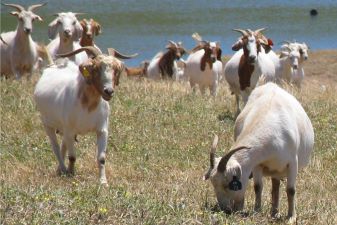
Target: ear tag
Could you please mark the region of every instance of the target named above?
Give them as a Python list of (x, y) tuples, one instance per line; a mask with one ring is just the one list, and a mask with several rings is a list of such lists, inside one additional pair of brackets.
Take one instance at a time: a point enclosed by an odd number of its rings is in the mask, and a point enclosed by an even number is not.
[(84, 73), (82, 73), (85, 78), (88, 78), (90, 75), (89, 71), (85, 68), (87, 67), (84, 67), (83, 72)]
[(235, 191), (241, 190), (242, 188), (242, 183), (238, 180), (236, 176), (233, 176), (233, 180), (229, 183), (229, 189)]

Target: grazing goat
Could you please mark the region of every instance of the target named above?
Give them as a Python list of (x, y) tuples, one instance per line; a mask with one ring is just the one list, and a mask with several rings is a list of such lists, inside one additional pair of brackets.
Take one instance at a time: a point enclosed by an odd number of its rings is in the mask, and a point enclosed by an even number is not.
[[(81, 47), (78, 42), (82, 35), (82, 27), (76, 17), (80, 13), (63, 12), (56, 14), (57, 18), (56, 18), (49, 24), (48, 31), (48, 37), (53, 40), (48, 44), (47, 48), (51, 54), (54, 60), (57, 54), (62, 54), (73, 51)], [(82, 63), (88, 59), (86, 52), (82, 52), (74, 56), (72, 56), (69, 58), (78, 65)]]
[(232, 50), (237, 51), (225, 65), (224, 70), (225, 78), (229, 85), (231, 91), (234, 95), (235, 93), (237, 110), (236, 116), (240, 113), (239, 100), (239, 95), (241, 95), (245, 105), (251, 92), (257, 84), (259, 78), (262, 74), (266, 79), (266, 81), (271, 81), (275, 80), (275, 66), (273, 62), (265, 52), (265, 46), (271, 45), (261, 33), (265, 29), (263, 28), (255, 31), (236, 29), (233, 30), (240, 32), (243, 36), (232, 46)]
[[(99, 169), (99, 173), (100, 183), (105, 184), (107, 183), (105, 172), (105, 158), (108, 136), (108, 131), (109, 101), (112, 97), (115, 90), (115, 86), (119, 84), (119, 78), (124, 66), (122, 62), (116, 58), (131, 58), (123, 55), (112, 49), (109, 49), (109, 56), (102, 54), (95, 48), (91, 46), (89, 47), (83, 47), (72, 52), (58, 55), (61, 57), (67, 57), (85, 51), (90, 52), (93, 57), (78, 66), (69, 60), (66, 65), (62, 67), (54, 65), (44, 70), (42, 75), (35, 88), (34, 97), (37, 107), (40, 113), (43, 124), (59, 164), (58, 171), (61, 174), (73, 174), (76, 157), (74, 149), (74, 137), (78, 134), (85, 134), (89, 132), (96, 132), (97, 136), (97, 161)], [(61, 151), (57, 141), (56, 131), (62, 132), (62, 140)], [(68, 153), (69, 165), (67, 170), (64, 161), (67, 150)]]
[(91, 18), (89, 21), (85, 19), (81, 20), (80, 23), (82, 27), (83, 30), (81, 39), (80, 40), (80, 45), (83, 47), (88, 46), (92, 46), (96, 47), (99, 51), (101, 51), (98, 47), (94, 42), (94, 36), (97, 36), (102, 33), (101, 27), (99, 23), (93, 19)]
[(176, 60), (179, 60), (186, 52), (186, 51), (183, 47), (181, 42), (177, 43), (173, 42), (174, 41), (169, 41), (169, 44), (165, 48), (169, 50), (165, 53), (160, 52), (153, 58), (148, 66), (147, 71), (147, 76), (150, 78), (154, 79), (167, 78), (167, 77), (171, 78), (176, 79), (178, 70)]
[(33, 27), (32, 23), (36, 20), (42, 21), (42, 18), (32, 11), (46, 4), (38, 4), (29, 6), (26, 11), (23, 6), (16, 4), (6, 4), (2, 3), (3, 5), (12, 7), (18, 10), (10, 13), (18, 18), (18, 25), (16, 31), (9, 32), (0, 34), (3, 38), (1, 43), (0, 41), (1, 55), (1, 69), (0, 74), (7, 77), (13, 74), (16, 79), (20, 79), (26, 73), (30, 74), (26, 77), (29, 79), (32, 75), (34, 67), (38, 60), (38, 55), (36, 47), (36, 43), (32, 39), (31, 35)]
[(185, 67), (184, 74), (189, 80), (191, 86), (194, 91), (196, 85), (198, 85), (201, 92), (204, 94), (206, 88), (209, 88), (212, 95), (216, 97), (218, 84), (222, 76), (223, 69), (223, 65), (221, 59), (221, 52), (220, 43), (216, 42), (203, 41), (200, 35), (195, 32), (192, 36), (197, 42), (198, 40), (198, 45), (192, 50), (189, 56), (186, 61), (186, 65)]
[(126, 76), (129, 77), (145, 77), (148, 75), (146, 74), (149, 63), (148, 61), (143, 61), (139, 67), (125, 67)]
[(279, 192), (280, 180), (286, 177), (287, 181), (286, 189), (288, 200), (288, 217), (291, 223), (296, 220), (295, 199), (295, 184), (298, 171), (307, 165), (313, 148), (314, 140), (314, 133), (312, 125), (306, 113), (300, 104), (294, 97), (284, 90), (273, 83), (268, 83), (254, 89), (245, 107), (238, 117), (235, 123), (234, 134), (235, 143), (229, 152), (224, 156), (215, 158), (215, 150), (217, 142), (217, 136), (214, 140), (210, 155), (210, 167), (204, 178), (205, 180), (210, 179), (213, 185), (219, 205), (223, 210), (243, 210), (245, 193), (247, 187), (250, 174), (253, 173), (255, 195), (255, 210), (261, 210), (261, 198), (263, 186), (262, 180), (263, 176), (270, 176), (272, 181), (272, 205), (271, 214), (274, 218), (278, 212), (279, 206)]

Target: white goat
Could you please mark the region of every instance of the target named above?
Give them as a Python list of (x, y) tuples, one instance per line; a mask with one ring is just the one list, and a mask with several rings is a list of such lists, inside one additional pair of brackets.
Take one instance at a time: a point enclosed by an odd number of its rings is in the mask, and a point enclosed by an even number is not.
[[(74, 149), (74, 137), (78, 134), (85, 134), (89, 132), (96, 132), (98, 149), (97, 154), (97, 159), (99, 170), (100, 183), (105, 184), (107, 183), (105, 172), (105, 158), (108, 136), (108, 124), (109, 106), (108, 102), (112, 97), (115, 90), (115, 86), (118, 85), (120, 74), (124, 67), (123, 63), (116, 58), (130, 58), (120, 54), (114, 50), (109, 51), (110, 56), (102, 54), (96, 49), (90, 46), (81, 48), (69, 53), (58, 55), (62, 57), (67, 57), (87, 50), (93, 57), (78, 66), (71, 61), (64, 67), (53, 66), (44, 70), (42, 76), (35, 87), (34, 97), (38, 109), (40, 113), (43, 124), (59, 164), (58, 171), (61, 174), (74, 174), (74, 164), (76, 160), (76, 155)], [(62, 139), (61, 152), (56, 136), (56, 131), (62, 132)], [(68, 150), (69, 165), (67, 170), (64, 163), (65, 155)]]
[(280, 62), (282, 66), (282, 71), (281, 78), (285, 80), (286, 82), (295, 84), (298, 88), (301, 88), (301, 85), (304, 78), (305, 74), (303, 66), (304, 66), (304, 61), (308, 59), (308, 46), (304, 43), (300, 44), (302, 43), (293, 42), (295, 43), (286, 42), (286, 44), (282, 45), (281, 50), (280, 58)]
[(281, 51), (287, 51), (289, 47), (290, 48), (293, 48), (298, 50), (301, 56), (300, 60), (300, 64), (309, 58), (308, 55), (309, 48), (306, 43), (300, 43), (295, 41), (295, 42), (284, 41), (284, 43), (281, 47)]
[(307, 165), (313, 148), (314, 140), (314, 133), (312, 125), (306, 113), (300, 104), (294, 97), (284, 90), (273, 83), (268, 83), (254, 89), (245, 107), (236, 120), (234, 136), (235, 141), (231, 151), (221, 158), (215, 158), (215, 150), (217, 142), (217, 137), (215, 138), (210, 155), (210, 168), (203, 178), (210, 179), (213, 185), (219, 205), (223, 210), (242, 210), (244, 206), (244, 197), (250, 174), (253, 173), (254, 184), (254, 188), (256, 196), (255, 203), (255, 210), (260, 210), (261, 206), (261, 198), (263, 186), (262, 180), (263, 176), (270, 176), (272, 181), (272, 208), (271, 213), (273, 217), (278, 213), (279, 205), (279, 193), (280, 179), (287, 177), (287, 182), (286, 189), (288, 200), (288, 217), (291, 223), (296, 220), (295, 199), (295, 184), (298, 171)]
[(205, 94), (205, 88), (209, 88), (212, 95), (216, 97), (218, 85), (223, 73), (223, 65), (221, 59), (221, 50), (219, 42), (215, 42), (203, 41), (200, 35), (196, 33), (191, 36), (198, 41), (198, 45), (191, 51), (191, 53), (187, 59), (185, 68), (184, 72), (184, 76), (188, 78), (193, 91), (198, 84), (201, 93)]
[(224, 70), (225, 78), (229, 85), (231, 92), (235, 95), (236, 99), (236, 103), (237, 109), (236, 116), (240, 113), (239, 100), (239, 95), (241, 95), (244, 103), (246, 103), (251, 92), (257, 84), (259, 78), (262, 74), (264, 76), (266, 81), (272, 81), (276, 80), (275, 73), (275, 66), (272, 60), (266, 54), (264, 50), (264, 46), (268, 46), (270, 44), (268, 42), (260, 33), (264, 28), (253, 31), (249, 30), (234, 29), (242, 34), (242, 37), (232, 46), (232, 50), (237, 51), (232, 57), (225, 65)]
[[(48, 44), (47, 48), (51, 54), (54, 60), (57, 54), (62, 54), (73, 51), (81, 47), (78, 41), (82, 35), (82, 27), (80, 23), (75, 16), (80, 13), (63, 12), (56, 14), (57, 18), (52, 21), (49, 25), (48, 30), (48, 35), (50, 39), (54, 39)], [(70, 59), (79, 65), (88, 59), (87, 55), (84, 51), (74, 56), (70, 57)]]
[(1, 56), (1, 69), (0, 74), (7, 76), (14, 74), (16, 79), (19, 79), (26, 73), (30, 74), (26, 78), (30, 78), (32, 75), (34, 67), (38, 60), (38, 55), (36, 47), (36, 43), (32, 39), (31, 35), (33, 27), (32, 22), (36, 20), (42, 21), (42, 18), (34, 13), (32, 11), (46, 4), (38, 4), (29, 6), (26, 11), (23, 6), (16, 4), (6, 4), (2, 3), (3, 5), (12, 7), (18, 10), (10, 13), (18, 18), (18, 25), (16, 30), (11, 32), (3, 33), (1, 35), (3, 39), (3, 42), (0, 42)]
[(183, 47), (181, 42), (177, 43), (173, 42), (174, 41), (169, 41), (169, 44), (165, 48), (169, 50), (168, 51), (164, 53), (160, 52), (150, 61), (150, 63), (147, 68), (147, 74), (148, 78), (155, 79), (159, 79), (168, 77), (170, 78), (177, 79), (177, 77), (178, 69), (176, 60), (178, 60), (184, 55), (186, 51)]
[(301, 56), (297, 48), (291, 47), (290, 49), (288, 46), (287, 51), (282, 51), (280, 57), (280, 62), (282, 66), (282, 79), (289, 83), (294, 83), (299, 89), (301, 86), (301, 84), (304, 78), (304, 71), (303, 66), (300, 62), (301, 60)]

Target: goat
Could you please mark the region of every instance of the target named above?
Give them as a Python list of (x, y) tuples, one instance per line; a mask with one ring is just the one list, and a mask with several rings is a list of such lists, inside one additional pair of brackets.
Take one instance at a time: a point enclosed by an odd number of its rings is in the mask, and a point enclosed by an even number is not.
[(98, 22), (91, 18), (89, 21), (85, 19), (81, 20), (80, 23), (82, 27), (83, 30), (82, 35), (80, 41), (80, 45), (83, 47), (88, 46), (92, 46), (96, 47), (99, 51), (101, 51), (98, 47), (94, 42), (94, 36), (97, 36), (102, 33), (101, 26)]
[(281, 51), (287, 51), (289, 47), (290, 48), (294, 48), (298, 50), (300, 54), (301, 58), (300, 59), (300, 63), (302, 63), (308, 59), (308, 54), (309, 48), (306, 43), (300, 43), (295, 41), (295, 42), (284, 41), (284, 43), (281, 47)]
[(294, 83), (299, 89), (301, 86), (301, 84), (304, 78), (304, 72), (303, 65), (301, 60), (301, 56), (300, 52), (296, 46), (291, 47), (286, 46), (282, 48), (282, 51), (280, 55), (280, 62), (282, 66), (282, 75), (281, 77), (288, 83)]
[(289, 222), (296, 221), (295, 198), (295, 188), (296, 178), (298, 171), (307, 165), (313, 148), (314, 140), (314, 131), (310, 120), (299, 102), (290, 94), (273, 83), (268, 83), (253, 90), (245, 107), (236, 120), (234, 130), (234, 143), (231, 151), (221, 158), (215, 156), (215, 150), (217, 143), (217, 137), (215, 137), (210, 154), (210, 167), (204, 178), (205, 180), (210, 179), (215, 191), (218, 203), (221, 209), (231, 211), (243, 210), (244, 204), (244, 197), (250, 174), (253, 173), (255, 195), (255, 211), (261, 210), (261, 198), (263, 186), (262, 180), (263, 176), (270, 176), (272, 181), (272, 205), (271, 214), (274, 218), (278, 212), (279, 206), (279, 192), (280, 180), (285, 177), (287, 178), (286, 190), (288, 199), (288, 214)]
[[(240, 113), (239, 100), (239, 96), (241, 95), (245, 105), (251, 92), (257, 84), (259, 78), (262, 74), (266, 79), (266, 81), (272, 81), (276, 80), (275, 75), (275, 66), (272, 60), (265, 54), (265, 47), (270, 45), (269, 41), (260, 34), (265, 28), (254, 31), (248, 30), (234, 29), (234, 31), (240, 32), (243, 36), (232, 46), (232, 50), (237, 51), (225, 65), (224, 70), (225, 78), (229, 85), (231, 92), (236, 96), (236, 105), (237, 107), (236, 116)], [(266, 49), (270, 50), (268, 46)]]
[(126, 76), (129, 77), (144, 77), (148, 75), (146, 74), (149, 63), (148, 61), (143, 61), (139, 67), (125, 67)]
[(190, 85), (194, 91), (195, 89), (195, 85), (198, 85), (201, 92), (204, 94), (206, 88), (209, 88), (212, 95), (216, 97), (218, 84), (222, 76), (223, 67), (221, 59), (221, 50), (219, 42), (215, 42), (203, 41), (200, 35), (195, 33), (191, 36), (198, 41), (198, 45), (192, 50), (189, 56), (186, 61), (186, 66), (184, 71), (184, 75), (189, 79)]
[[(57, 17), (49, 24), (48, 29), (48, 37), (53, 40), (47, 45), (47, 48), (51, 54), (54, 60), (57, 54), (62, 54), (73, 51), (81, 47), (78, 41), (82, 35), (82, 27), (79, 21), (77, 20), (76, 15), (79, 15), (79, 13), (66, 12), (56, 14)], [(78, 65), (86, 61), (89, 58), (85, 52), (82, 52), (76, 55), (69, 58), (73, 61)]]
[(177, 71), (178, 71), (177, 66), (176, 60), (178, 60), (187, 52), (183, 47), (181, 42), (177, 43), (173, 42), (174, 41), (169, 41), (169, 44), (165, 48), (169, 50), (165, 53), (161, 53), (163, 52), (158, 53), (150, 62), (147, 69), (147, 73), (148, 77), (154, 79), (167, 78), (172, 78), (176, 79)]
[[(68, 57), (86, 50), (93, 56), (86, 61), (78, 66), (73, 62), (68, 60), (67, 65), (62, 67), (54, 65), (44, 70), (42, 75), (35, 88), (34, 94), (34, 98), (44, 126), (59, 164), (58, 169), (58, 173), (63, 174), (74, 174), (74, 166), (76, 159), (76, 155), (74, 149), (74, 138), (78, 134), (85, 134), (89, 132), (96, 132), (98, 149), (97, 154), (97, 161), (99, 169), (100, 184), (107, 184), (105, 172), (105, 158), (108, 136), (108, 127), (109, 105), (108, 101), (112, 98), (116, 87), (119, 83), (119, 78), (124, 66), (122, 62), (116, 58), (126, 59), (134, 56), (126, 56), (122, 55), (113, 49), (109, 49), (109, 56), (100, 53), (96, 48), (90, 46), (81, 48), (66, 54), (59, 54), (60, 57)], [(61, 151), (57, 141), (56, 132), (62, 133), (62, 138)], [(69, 162), (68, 169), (66, 169), (64, 161), (67, 150)]]
[(3, 5), (12, 7), (18, 10), (10, 13), (18, 18), (18, 25), (15, 31), (0, 34), (3, 38), (1, 43), (0, 41), (1, 55), (1, 69), (0, 74), (2, 75), (9, 76), (13, 74), (17, 80), (21, 78), (24, 74), (28, 73), (28, 80), (32, 75), (34, 67), (38, 60), (38, 56), (36, 48), (36, 44), (33, 40), (31, 36), (33, 26), (32, 24), (34, 20), (43, 21), (41, 17), (35, 14), (33, 11), (38, 8), (46, 4), (38, 4), (29, 6), (26, 11), (23, 6), (16, 4), (8, 4), (2, 3)]

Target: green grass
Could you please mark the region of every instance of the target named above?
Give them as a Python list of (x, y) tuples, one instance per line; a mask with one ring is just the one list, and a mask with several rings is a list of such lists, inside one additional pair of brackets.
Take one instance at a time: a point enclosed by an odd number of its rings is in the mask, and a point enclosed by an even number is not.
[[(1, 98), (0, 203), (0, 224), (284, 224), (287, 207), (284, 181), (281, 185), (281, 219), (275, 220), (269, 217), (270, 203), (270, 181), (265, 178), (265, 188), (263, 194), (263, 209), (261, 213), (253, 214), (254, 194), (251, 183), (246, 193), (245, 215), (239, 214), (229, 215), (211, 210), (216, 202), (211, 184), (201, 179), (208, 166), (208, 152), (215, 132), (220, 138), (218, 156), (225, 153), (221, 150), (227, 151), (233, 142), (234, 109), (234, 97), (230, 95), (227, 86), (223, 84), (217, 97), (202, 96), (198, 93), (192, 93), (188, 85), (164, 81), (160, 82), (129, 80), (123, 78), (116, 95), (110, 103), (111, 107), (108, 148), (106, 167), (109, 187), (100, 187), (95, 158), (95, 135), (78, 136), (79, 141), (76, 145), (77, 156), (75, 177), (60, 177), (56, 175), (56, 160), (44, 131), (32, 97), (35, 81), (28, 82), (24, 79), (20, 82), (9, 80), (1, 80), (0, 93)], [(315, 147), (310, 165), (299, 174), (297, 182), (297, 204), (298, 224), (336, 224), (337, 201), (336, 197), (337, 183), (336, 175), (337, 127), (337, 94), (335, 86), (328, 86), (324, 92), (316, 85), (305, 85), (301, 93), (287, 87), (302, 103), (312, 121), (315, 131)]]

